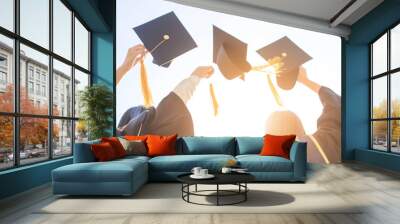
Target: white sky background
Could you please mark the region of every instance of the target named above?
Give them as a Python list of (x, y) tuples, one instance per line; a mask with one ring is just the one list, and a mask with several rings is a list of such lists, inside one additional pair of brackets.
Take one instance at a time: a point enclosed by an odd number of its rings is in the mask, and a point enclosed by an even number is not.
[[(125, 0), (117, 0), (117, 67), (123, 62), (127, 49), (141, 42), (132, 28), (169, 12), (173, 10), (199, 46), (174, 60), (169, 68), (163, 68), (151, 63), (152, 59), (149, 55), (146, 61), (153, 98), (156, 105), (182, 80), (190, 75), (195, 68), (200, 65), (212, 65), (216, 71), (210, 79), (201, 82), (187, 106), (191, 113), (194, 121), (195, 135), (202, 136), (263, 136), (265, 123), (270, 113), (279, 109), (276, 104), (267, 83), (265, 75), (257, 73), (250, 73), (246, 75), (246, 82), (239, 79), (229, 81), (222, 76), (216, 65), (212, 64), (212, 25), (215, 25), (243, 41), (248, 43), (248, 61), (253, 65), (265, 64), (264, 59), (256, 53), (258, 49), (286, 35), (314, 58), (304, 65), (308, 72), (310, 79), (320, 84), (328, 87), (340, 95), (341, 89), (341, 42), (340, 37), (260, 21), (196, 8), (158, 0), (137, 1)], [(296, 113), (300, 118), (308, 134), (316, 131), (317, 120), (321, 113), (322, 106), (317, 95), (307, 88), (298, 83), (291, 91), (285, 91), (278, 88), (273, 77), (274, 82), (287, 109)], [(139, 66), (135, 66), (121, 81), (117, 87), (117, 123), (124, 112), (131, 107), (143, 104), (139, 81)], [(217, 98), (220, 106), (219, 115), (214, 118), (209, 89), (210, 81), (214, 84)]]
[[(21, 13), (21, 28), (20, 26), (21, 35), (30, 40), (44, 47), (48, 48), (49, 40), (49, 0), (21, 0), (20, 15)], [(70, 60), (71, 60), (71, 32), (72, 27), (71, 22), (71, 12), (58, 0), (53, 0), (54, 14), (54, 51)], [(76, 27), (76, 50), (75, 54), (76, 58), (76, 63), (86, 68), (88, 64), (88, 34), (84, 27), (79, 23), (75, 23)], [(13, 0), (0, 0), (0, 25), (12, 31), (13, 27)], [(48, 65), (48, 58), (47, 56), (28, 47), (20, 47), (26, 55), (44, 64)], [(58, 66), (58, 68), (67, 74), (72, 72), (69, 70), (63, 70), (64, 66)], [(7, 42), (5, 37), (0, 35), (0, 41)]]
[[(387, 67), (387, 34), (385, 34), (373, 43), (373, 75), (378, 75), (388, 70)], [(398, 25), (391, 30), (391, 63), (391, 69), (395, 69), (400, 67), (400, 25)], [(378, 106), (383, 101), (387, 100), (387, 77), (381, 77), (373, 81), (373, 105), (374, 107)], [(397, 74), (391, 76), (392, 93), (392, 100), (396, 99), (399, 100), (400, 98), (400, 93), (396, 87), (400, 86), (400, 73), (395, 73)]]

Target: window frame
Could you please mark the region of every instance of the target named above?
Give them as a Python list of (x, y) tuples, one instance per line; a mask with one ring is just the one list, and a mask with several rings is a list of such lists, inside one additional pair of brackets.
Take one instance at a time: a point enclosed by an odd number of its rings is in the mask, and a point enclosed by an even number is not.
[[(392, 151), (392, 121), (399, 121), (400, 117), (392, 117), (392, 102), (391, 95), (392, 89), (391, 82), (392, 76), (399, 72), (400, 72), (400, 67), (395, 68), (391, 69), (391, 50), (392, 52), (391, 43), (391, 32), (395, 27), (400, 26), (400, 21), (398, 21), (389, 27), (383, 32), (379, 35), (368, 44), (369, 50), (369, 108), (369, 148), (370, 150), (383, 152), (395, 154), (400, 154), (400, 152), (396, 152)], [(387, 113), (385, 118), (373, 118), (373, 81), (377, 79), (386, 77), (386, 81), (387, 93), (386, 92), (387, 103), (386, 107)], [(375, 75), (373, 73), (373, 44), (386, 34), (387, 36), (387, 53), (386, 51), (387, 57), (386, 71)], [(387, 134), (386, 143), (386, 150), (381, 150), (374, 148), (373, 127), (373, 122), (377, 121), (386, 121), (387, 125), (386, 136)]]
[[(56, 159), (56, 160), (72, 156), (74, 152), (75, 134), (75, 124), (80, 118), (75, 116), (75, 108), (72, 107), (70, 116), (53, 115), (53, 59), (63, 63), (71, 67), (71, 92), (72, 94), (71, 105), (75, 104), (75, 90), (74, 86), (75, 78), (75, 69), (76, 69), (88, 75), (88, 87), (92, 85), (91, 64), (91, 41), (92, 31), (79, 15), (72, 8), (65, 0), (58, 0), (67, 8), (71, 11), (71, 16), (70, 20), (72, 29), (71, 32), (71, 58), (68, 59), (54, 52), (53, 40), (53, 23), (54, 19), (53, 14), (53, 0), (48, 0), (49, 4), (49, 45), (48, 49), (20, 35), (20, 0), (14, 0), (13, 3), (14, 16), (13, 21), (14, 30), (12, 31), (0, 26), (0, 34), (8, 38), (12, 39), (13, 43), (12, 65), (12, 73), (14, 81), (13, 112), (4, 112), (0, 111), (0, 116), (9, 117), (13, 118), (13, 166), (0, 168), (0, 172), (6, 170), (15, 169), (19, 167), (27, 166)], [(45, 115), (21, 113), (20, 108), (20, 45), (22, 44), (48, 56), (48, 82), (45, 94), (48, 98), (48, 113)], [(20, 157), (19, 143), (20, 139), (20, 119), (25, 117), (30, 118), (46, 118), (48, 123), (47, 149), (48, 153), (47, 157), (40, 161), (31, 163), (21, 164)], [(71, 154), (67, 155), (57, 156), (52, 155), (54, 151), (53, 140), (53, 121), (62, 120), (70, 121), (72, 130), (71, 137)], [(75, 63), (75, 18), (81, 23), (88, 32), (88, 70)], [(36, 70), (33, 70), (33, 81), (35, 86), (36, 80)], [(26, 73), (27, 81), (31, 79), (28, 73)], [(41, 83), (41, 78), (38, 82)]]

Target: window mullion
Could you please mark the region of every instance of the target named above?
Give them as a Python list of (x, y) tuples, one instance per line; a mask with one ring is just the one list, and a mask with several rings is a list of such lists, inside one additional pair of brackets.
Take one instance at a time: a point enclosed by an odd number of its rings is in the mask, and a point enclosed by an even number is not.
[[(390, 72), (387, 76), (387, 97), (388, 101), (387, 106), (388, 114), (388, 118), (391, 118), (392, 116), (391, 105), (391, 75)], [(392, 129), (391, 131), (392, 124), (391, 126), (392, 121), (390, 119), (387, 123), (387, 134), (388, 146), (387, 151), (390, 152), (391, 152), (391, 146), (392, 144), (391, 135)], [(387, 71), (391, 70), (390, 69), (390, 29), (387, 33)]]
[[(71, 19), (72, 27), (71, 31), (72, 30), (71, 34), (72, 36), (71, 40), (72, 42), (72, 46), (71, 53), (73, 66), (71, 68), (71, 86), (72, 96), (71, 103), (72, 101), (71, 110), (71, 117), (75, 118), (75, 19), (74, 21), (75, 16), (75, 12), (73, 10), (72, 12)], [(72, 155), (74, 154), (75, 132), (76, 121), (73, 120), (71, 126), (72, 126), (71, 135), (71, 145)]]
[(373, 78), (372, 80), (373, 72), (373, 65), (372, 61), (373, 55), (373, 50), (372, 43), (369, 47), (369, 53), (370, 51), (369, 59), (370, 63), (369, 70), (370, 91), (369, 92), (369, 114), (370, 118), (369, 129), (370, 135), (369, 133), (370, 141), (370, 149), (373, 149), (373, 140), (374, 142), (373, 133), (373, 120), (372, 122), (373, 116)]
[[(52, 94), (53, 86), (53, 59), (52, 55), (49, 55), (49, 60), (48, 81), (48, 89), (49, 95), (48, 93), (49, 101), (48, 99), (49, 108), (48, 112), (50, 116), (49, 120), (48, 121), (48, 140), (49, 144), (48, 145), (49, 159), (53, 159), (53, 121), (52, 117), (53, 115), (53, 92)], [(53, 0), (49, 0), (49, 48), (50, 52), (53, 52)]]
[[(17, 38), (14, 41), (14, 69), (13, 67), (14, 75), (14, 113), (20, 113), (20, 107), (19, 103), (20, 99), (20, 44)], [(14, 166), (19, 166), (20, 162), (20, 156), (19, 152), (20, 146), (19, 142), (20, 138), (19, 139), (20, 133), (20, 121), (19, 117), (14, 117), (14, 127), (13, 131), (14, 149)], [(20, 1), (16, 0), (14, 2), (14, 28), (15, 32), (19, 35), (19, 31), (20, 21), (19, 17)]]
[[(88, 70), (91, 71), (92, 71), (91, 54), (91, 38), (92, 36), (90, 32), (88, 32)], [(89, 85), (92, 85), (92, 80), (90, 77), (90, 80)]]

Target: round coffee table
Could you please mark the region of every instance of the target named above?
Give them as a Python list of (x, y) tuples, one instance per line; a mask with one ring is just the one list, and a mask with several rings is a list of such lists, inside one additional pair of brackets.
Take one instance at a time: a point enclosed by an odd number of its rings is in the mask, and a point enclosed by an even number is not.
[[(255, 178), (253, 175), (246, 173), (233, 173), (225, 174), (219, 173), (213, 174), (215, 177), (211, 179), (194, 179), (190, 177), (191, 173), (188, 174), (183, 174), (178, 176), (176, 179), (182, 183), (181, 192), (182, 190), (182, 199), (189, 203), (201, 205), (215, 205), (219, 206), (228, 205), (232, 205), (244, 202), (247, 200), (247, 193), (249, 190), (246, 184), (255, 180)], [(190, 196), (216, 197), (216, 204), (206, 204), (194, 202), (190, 200)], [(239, 200), (229, 203), (221, 203), (221, 197), (231, 197), (234, 196), (240, 196)], [(213, 190), (198, 190), (197, 185), (215, 185), (217, 189)], [(220, 185), (234, 185), (238, 186), (237, 190), (228, 190), (220, 189)], [(190, 186), (195, 186), (195, 190), (193, 191), (190, 190)], [(216, 194), (205, 194), (210, 192), (214, 192)]]

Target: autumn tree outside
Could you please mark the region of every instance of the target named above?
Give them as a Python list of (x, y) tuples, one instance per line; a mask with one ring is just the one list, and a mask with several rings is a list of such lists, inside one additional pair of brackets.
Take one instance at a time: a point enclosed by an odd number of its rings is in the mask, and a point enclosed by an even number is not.
[[(47, 150), (48, 140), (48, 119), (44, 118), (21, 117), (20, 120), (20, 150), (23, 151), (28, 147), (35, 148), (39, 147)], [(13, 118), (10, 116), (0, 116), (0, 153), (5, 154), (12, 153), (13, 147)], [(20, 87), (20, 111), (24, 114), (33, 114), (46, 115), (48, 112), (48, 107), (41, 105), (35, 105), (30, 99), (24, 87)], [(0, 107), (2, 112), (13, 112), (14, 102), (14, 96), (13, 85), (8, 85), (5, 93), (0, 94)], [(59, 128), (55, 123), (53, 126), (53, 139), (58, 138), (59, 134)], [(53, 111), (56, 115), (60, 113), (57, 108), (54, 108)]]

